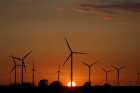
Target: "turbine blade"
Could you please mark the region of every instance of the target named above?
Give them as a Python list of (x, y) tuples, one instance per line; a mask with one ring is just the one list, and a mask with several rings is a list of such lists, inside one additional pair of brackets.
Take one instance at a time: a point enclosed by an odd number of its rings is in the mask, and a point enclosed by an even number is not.
[(12, 58), (13, 58), (20, 61), (23, 59), (16, 57), (13, 56)]
[(24, 57), (23, 55), (23, 59), (26, 59), (32, 52), (33, 51), (29, 51)]
[(72, 50), (69, 43), (66, 38), (64, 38), (68, 47), (71, 52)]
[(95, 62), (90, 65), (91, 67), (96, 64), (98, 63), (96, 62)]
[(90, 65), (84, 62), (82, 62), (84, 65), (89, 66), (90, 66)]
[(11, 72), (15, 71), (13, 70), (16, 69), (16, 66), (14, 66), (11, 70), (10, 72)]
[(8, 59), (16, 65), (15, 58), (14, 60), (13, 56), (9, 56), (10, 59)]
[(12, 56), (13, 63), (16, 65), (16, 61)]
[(109, 70), (106, 72), (112, 72), (114, 70)]
[(65, 62), (66, 64), (71, 56), (71, 53), (66, 59), (64, 63), (63, 62), (63, 67), (65, 64)]
[(112, 66), (112, 68), (116, 69), (117, 70), (119, 69), (115, 66)]
[(106, 72), (108, 71), (104, 68), (101, 69), (105, 72)]
[(23, 66), (26, 73), (26, 66), (24, 62), (23, 65)]
[(107, 70), (104, 68), (101, 69), (105, 72), (110, 72), (114, 70)]
[(87, 53), (77, 52), (73, 52), (73, 53), (82, 54), (89, 54)]

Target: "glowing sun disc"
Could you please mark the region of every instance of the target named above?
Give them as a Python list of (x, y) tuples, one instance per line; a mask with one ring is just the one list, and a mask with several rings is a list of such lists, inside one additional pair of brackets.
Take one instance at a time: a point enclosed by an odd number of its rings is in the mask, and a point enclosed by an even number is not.
[[(76, 83), (74, 82), (72, 82), (72, 87), (75, 87), (76, 85)], [(67, 86), (70, 87), (71, 87), (71, 82), (68, 82)]]

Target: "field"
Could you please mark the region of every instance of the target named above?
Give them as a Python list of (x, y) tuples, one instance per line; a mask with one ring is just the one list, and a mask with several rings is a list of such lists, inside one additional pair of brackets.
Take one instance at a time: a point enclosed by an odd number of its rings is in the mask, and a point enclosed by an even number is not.
[(28, 86), (0, 86), (0, 93), (140, 93), (140, 87), (136, 86), (83, 86), (70, 88), (63, 86), (51, 85), (53, 86), (43, 86), (45, 87), (41, 86), (37, 87), (36, 85), (36, 87)]

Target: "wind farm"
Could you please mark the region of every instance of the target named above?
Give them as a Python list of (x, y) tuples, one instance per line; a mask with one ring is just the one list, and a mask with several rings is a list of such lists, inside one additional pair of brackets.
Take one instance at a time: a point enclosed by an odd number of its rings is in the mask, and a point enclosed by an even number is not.
[(24, 80), (23, 82), (24, 74), (24, 69), (26, 71), (25, 59), (29, 56), (32, 51), (29, 52), (22, 57), (23, 58), (13, 57), (13, 58), (21, 62), (21, 84), (23, 84)]
[(0, 0), (0, 93), (140, 93), (140, 24), (140, 0)]
[(10, 56), (10, 59), (11, 57), (13, 64), (14, 62), (14, 65), (11, 70), (11, 72), (16, 71), (14, 72), (15, 76), (14, 84), (16, 85), (17, 83), (17, 67), (18, 67), (22, 66), (18, 64), (17, 63), (13, 56)]
[[(84, 82), (86, 83), (82, 86), (77, 86), (76, 83), (73, 78), (74, 77), (73, 74), (75, 71), (75, 69), (73, 69), (73, 64), (75, 61), (73, 57), (74, 57), (74, 55), (89, 54), (87, 53), (77, 51), (73, 51), (73, 50), (70, 45), (70, 44), (66, 38), (65, 37), (65, 42), (70, 52), (66, 59), (62, 65), (63, 68), (67, 62), (68, 63), (70, 60), (70, 81), (69, 81), (67, 86), (65, 85), (61, 82), (65, 80), (60, 80), (60, 72), (61, 72), (61, 75), (63, 74), (62, 68), (60, 69), (61, 64), (58, 65), (57, 76), (57, 81), (52, 82), (49, 86), (47, 78), (45, 79), (40, 80), (39, 85), (38, 87), (35, 83), (36, 80), (35, 76), (37, 76), (36, 73), (37, 70), (34, 63), (32, 65), (32, 70), (31, 68), (32, 74), (32, 78), (31, 83), (29, 82), (24, 81), (24, 75), (23, 71), (25, 70), (25, 71), (27, 70), (27, 66), (25, 66), (31, 62), (26, 62), (26, 65), (25, 63), (25, 59), (33, 52), (31, 51), (27, 52), (23, 57), (19, 58), (20, 57), (10, 56), (11, 61), (15, 64), (14, 65), (11, 70), (12, 73), (14, 70), (15, 77), (14, 82), (14, 91), (12, 89), (12, 92), (16, 92), (16, 93), (21, 92), (23, 88), (27, 91), (28, 91), (28, 89), (34, 93), (33, 91), (39, 92), (42, 91), (46, 92), (48, 91), (52, 91), (49, 93), (66, 93), (72, 91), (75, 93), (78, 93), (75, 91), (84, 91), (84, 93), (90, 92), (89, 93), (93, 92), (98, 93), (99, 90), (103, 92), (103, 93), (107, 93), (108, 89), (110, 89), (113, 91), (110, 93), (114, 93), (114, 91), (116, 91), (115, 93), (117, 93), (123, 91), (129, 91), (134, 92), (133, 88), (135, 87), (138, 92), (139, 86), (139, 71), (137, 74), (137, 79), (136, 86), (122, 86), (120, 83), (120, 71), (124, 69), (126, 67), (124, 66), (113, 66), (111, 67), (115, 70), (102, 68), (102, 70), (105, 74), (105, 80), (104, 85), (100, 86), (96, 86), (95, 84), (92, 85), (93, 81), (92, 83), (91, 75), (93, 75), (95, 78), (95, 74), (91, 74), (91, 71), (93, 67), (95, 70), (94, 65), (98, 64), (97, 63), (95, 60), (94, 62), (90, 64), (84, 61), (81, 61), (81, 62), (84, 66), (88, 68), (88, 82)], [(108, 80), (108, 73), (112, 72), (113, 71), (117, 72), (117, 86), (115, 85), (111, 85)], [(17, 84), (17, 67), (20, 67), (21, 69), (21, 85)], [(98, 63), (102, 65), (102, 63), (100, 62)], [(10, 87), (13, 86), (13, 85), (8, 86)], [(62, 78), (64, 76), (61, 76)], [(18, 88), (18, 92), (15, 91), (17, 91)], [(81, 78), (80, 75), (79, 77)], [(63, 70), (65, 70), (64, 68)], [(9, 90), (8, 91), (9, 93)]]

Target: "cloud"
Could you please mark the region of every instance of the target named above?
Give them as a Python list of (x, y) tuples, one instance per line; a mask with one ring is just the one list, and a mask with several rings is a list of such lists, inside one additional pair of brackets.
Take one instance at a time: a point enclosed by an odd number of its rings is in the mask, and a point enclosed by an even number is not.
[[(130, 18), (132, 20), (136, 17), (133, 17), (139, 15), (140, 11), (140, 1), (138, 2), (130, 0), (106, 0), (106, 3), (105, 0), (81, 0), (86, 2), (82, 2), (78, 4), (80, 5), (76, 5), (78, 6), (74, 8), (76, 9), (73, 9), (77, 14), (89, 16), (93, 16), (93, 17), (109, 21), (114, 21), (126, 23), (125, 21)], [(94, 1), (96, 2), (93, 2)]]
[(101, 19), (109, 21), (113, 19), (113, 16), (108, 14), (104, 14), (99, 12), (95, 10), (91, 10), (79, 8), (75, 9), (72, 10), (75, 10), (73, 11), (81, 15), (91, 15)]
[[(80, 7), (84, 9), (84, 10), (88, 10), (95, 9), (99, 10), (103, 12), (111, 13), (115, 13), (115, 10), (120, 10), (134, 12), (140, 12), (140, 0), (139, 2), (134, 0), (107, 0), (106, 2), (104, 1), (103, 3), (103, 0), (98, 0), (101, 2), (96, 3), (98, 2), (94, 3), (95, 2), (91, 3), (86, 3), (88, 2), (80, 4)], [(92, 0), (88, 0), (86, 1), (90, 1)]]
[(138, 0), (78, 0), (82, 2), (80, 3), (93, 4), (115, 4), (128, 3), (140, 3), (140, 1)]

